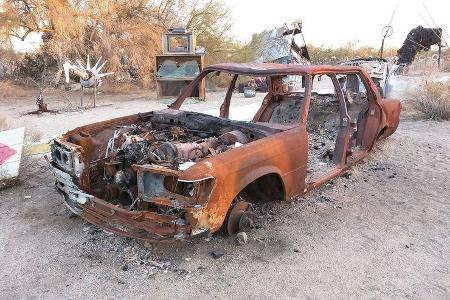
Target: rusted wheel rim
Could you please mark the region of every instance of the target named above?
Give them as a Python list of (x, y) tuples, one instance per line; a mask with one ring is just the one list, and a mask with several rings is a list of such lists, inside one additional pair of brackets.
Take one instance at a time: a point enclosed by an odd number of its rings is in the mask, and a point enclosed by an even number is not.
[(239, 202), (235, 203), (231, 209), (227, 218), (225, 230), (227, 235), (233, 235), (239, 232), (241, 228), (241, 226), (248, 224), (248, 222), (243, 220), (248, 220), (245, 218), (250, 216), (250, 205), (248, 202), (244, 201), (237, 201)]
[(249, 206), (249, 207), (241, 216), (239, 220), (239, 231), (248, 231), (255, 227), (255, 216), (251, 208), (251, 206)]

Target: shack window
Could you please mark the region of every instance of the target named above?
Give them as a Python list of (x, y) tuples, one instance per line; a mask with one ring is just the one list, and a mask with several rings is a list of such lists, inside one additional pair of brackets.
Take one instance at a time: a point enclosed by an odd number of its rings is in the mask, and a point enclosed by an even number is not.
[(191, 52), (191, 44), (190, 40), (191, 36), (183, 35), (168, 35), (167, 38), (168, 52), (176, 52), (187, 53)]

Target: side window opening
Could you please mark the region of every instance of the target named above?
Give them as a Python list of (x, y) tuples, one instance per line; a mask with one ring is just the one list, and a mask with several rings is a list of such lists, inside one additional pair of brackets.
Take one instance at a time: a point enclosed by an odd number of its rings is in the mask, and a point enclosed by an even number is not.
[[(261, 105), (261, 103), (267, 94), (267, 85), (268, 83), (266, 78), (257, 76), (255, 77), (243, 75), (238, 75), (234, 87), (232, 95), (231, 95), (229, 111), (229, 119), (243, 121), (251, 121), (253, 117)], [(242, 90), (242, 84), (244, 84), (244, 90)], [(250, 94), (247, 88), (250, 88)]]
[(360, 146), (364, 127), (363, 120), (368, 108), (368, 91), (359, 74), (354, 73), (352, 74), (338, 74), (337, 77), (343, 92), (347, 108), (348, 114), (350, 118), (350, 126), (351, 130), (350, 139), (350, 150), (352, 150), (359, 146)]
[(255, 118), (260, 122), (266, 122), (287, 125), (295, 125), (300, 123), (300, 112), (304, 102), (305, 82), (303, 75), (290, 75), (286, 76), (272, 76), (269, 81), (270, 82), (268, 86), (269, 92), (267, 101), (268, 105), (266, 107), (263, 105), (260, 110), (260, 115)]

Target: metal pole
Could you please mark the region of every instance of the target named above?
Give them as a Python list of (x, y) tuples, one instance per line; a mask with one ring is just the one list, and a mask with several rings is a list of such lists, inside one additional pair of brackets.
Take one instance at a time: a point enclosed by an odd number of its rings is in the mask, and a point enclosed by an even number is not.
[(438, 49), (438, 70), (440, 70), (441, 55), (441, 44), (439, 44), (438, 47), (439, 51)]
[(95, 80), (94, 83), (94, 91), (93, 104), (94, 109), (96, 106), (97, 88), (97, 80)]
[(383, 54), (384, 48), (385, 37), (383, 37), (381, 46), (380, 51), (380, 55), (379, 53), (380, 58), (383, 58)]
[(81, 84), (80, 93), (80, 106), (83, 107), (83, 99), (84, 89), (82, 84), (80, 83)]

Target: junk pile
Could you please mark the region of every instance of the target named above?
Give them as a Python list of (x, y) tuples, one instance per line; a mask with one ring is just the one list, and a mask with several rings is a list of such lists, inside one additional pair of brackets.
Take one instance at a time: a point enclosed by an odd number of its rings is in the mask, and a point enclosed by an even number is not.
[(406, 66), (410, 65), (413, 61), (417, 53), (421, 51), (428, 51), (432, 45), (437, 45), (439, 48), (439, 54), (441, 51), (442, 28), (426, 28), (419, 26), (410, 31), (407, 36), (401, 48), (397, 52), (398, 59), (397, 64)]
[[(191, 32), (182, 27), (175, 27), (170, 29), (162, 35), (163, 47), (163, 53), (155, 56), (156, 82), (157, 94), (159, 98), (170, 97), (177, 97), (185, 87), (198, 75), (205, 65), (204, 59), (206, 52), (204, 47), (196, 46), (196, 37), (195, 32)], [(204, 99), (206, 91), (205, 80), (201, 80), (198, 88), (190, 95), (193, 97)]]

